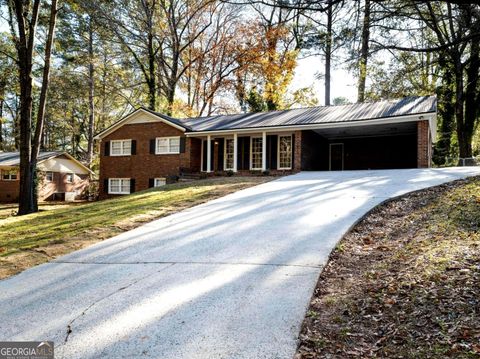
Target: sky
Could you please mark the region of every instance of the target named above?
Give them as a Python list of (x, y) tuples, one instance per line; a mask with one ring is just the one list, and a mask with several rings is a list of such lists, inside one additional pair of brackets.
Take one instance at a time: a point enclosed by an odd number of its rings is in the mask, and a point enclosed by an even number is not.
[[(317, 97), (320, 105), (324, 105), (324, 79), (316, 79), (318, 72), (323, 72), (324, 66), (323, 59), (319, 56), (313, 56), (299, 60), (290, 89), (294, 91), (300, 88), (312, 86)], [(340, 68), (331, 70), (331, 103), (335, 97), (345, 97), (351, 102), (356, 102), (357, 91), (356, 86), (356, 80), (352, 73)]]

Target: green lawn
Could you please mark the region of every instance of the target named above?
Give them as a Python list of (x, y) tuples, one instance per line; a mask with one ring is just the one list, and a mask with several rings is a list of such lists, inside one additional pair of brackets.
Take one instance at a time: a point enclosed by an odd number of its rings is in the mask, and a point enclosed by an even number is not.
[(271, 180), (272, 177), (243, 177), (215, 178), (185, 183), (178, 183), (113, 199), (88, 203), (58, 204), (41, 204), (40, 212), (24, 216), (14, 216), (16, 209), (13, 205), (0, 206), (0, 279), (34, 265), (47, 261), (52, 258), (89, 245), (135, 227), (152, 220), (247, 187)]

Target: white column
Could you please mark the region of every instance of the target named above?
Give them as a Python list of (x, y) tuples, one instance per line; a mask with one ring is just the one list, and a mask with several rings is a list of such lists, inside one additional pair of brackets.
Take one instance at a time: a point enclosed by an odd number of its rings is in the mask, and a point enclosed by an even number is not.
[(262, 135), (262, 171), (266, 171), (266, 160), (267, 156), (266, 152), (267, 148), (266, 143), (266, 132), (263, 132)]
[(207, 135), (207, 159), (206, 172), (211, 172), (211, 136), (209, 135)]
[(233, 136), (233, 144), (234, 148), (233, 159), (233, 171), (236, 172), (237, 172), (237, 166), (238, 148), (238, 142), (237, 133), (234, 133)]

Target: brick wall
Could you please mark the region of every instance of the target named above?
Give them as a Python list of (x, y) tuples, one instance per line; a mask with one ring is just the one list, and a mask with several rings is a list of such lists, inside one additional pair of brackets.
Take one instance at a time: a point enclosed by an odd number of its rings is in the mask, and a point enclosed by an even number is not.
[(427, 168), (431, 166), (431, 161), (432, 141), (429, 128), (429, 121), (427, 120), (417, 121), (417, 168)]
[(3, 203), (16, 202), (18, 201), (19, 189), (19, 180), (5, 181), (1, 178), (0, 179), (0, 202)]
[(302, 170), (302, 132), (304, 131), (295, 131), (294, 134), (295, 138), (294, 149), (294, 160), (293, 171), (297, 172)]
[[(107, 190), (104, 187), (104, 180), (110, 178), (135, 178), (135, 192), (149, 188), (149, 178), (165, 177), (172, 175), (179, 175), (179, 168), (186, 168), (192, 171), (200, 171), (200, 163), (201, 141), (197, 139), (186, 138), (185, 143), (185, 152), (178, 154), (162, 154), (160, 155), (150, 154), (150, 140), (160, 137), (180, 136), (185, 137), (183, 132), (171, 126), (161, 122), (149, 123), (127, 124), (102, 139), (100, 151), (100, 197), (105, 198), (113, 196), (106, 194)], [(129, 139), (136, 140), (136, 154), (128, 156), (105, 156), (105, 145), (109, 140)]]

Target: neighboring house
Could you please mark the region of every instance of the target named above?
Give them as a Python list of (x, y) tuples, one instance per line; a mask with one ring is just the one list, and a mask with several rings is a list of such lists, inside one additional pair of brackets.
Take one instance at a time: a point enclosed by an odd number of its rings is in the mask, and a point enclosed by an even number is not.
[(427, 167), (431, 166), (432, 142), (436, 136), (436, 98), (432, 96), (406, 98), (399, 100), (336, 106), (317, 107), (279, 111), (230, 115), (221, 115), (199, 118), (177, 119), (143, 108), (134, 111), (96, 136), (101, 141), (100, 166), (100, 196), (105, 197), (117, 194), (125, 194), (164, 184), (166, 177), (184, 172), (214, 172), (230, 170), (234, 172), (268, 171), (275, 173), (294, 172), (304, 170), (343, 170)]
[[(70, 155), (64, 152), (40, 152), (38, 159), (37, 170), (39, 182), (38, 187), (38, 196), (39, 200), (66, 200), (81, 199), (88, 186), (93, 175), (92, 171)], [(18, 152), (0, 152), (0, 170), (1, 174), (0, 183), (0, 202), (14, 202), (18, 201), (19, 193), (19, 172), (20, 156)]]

